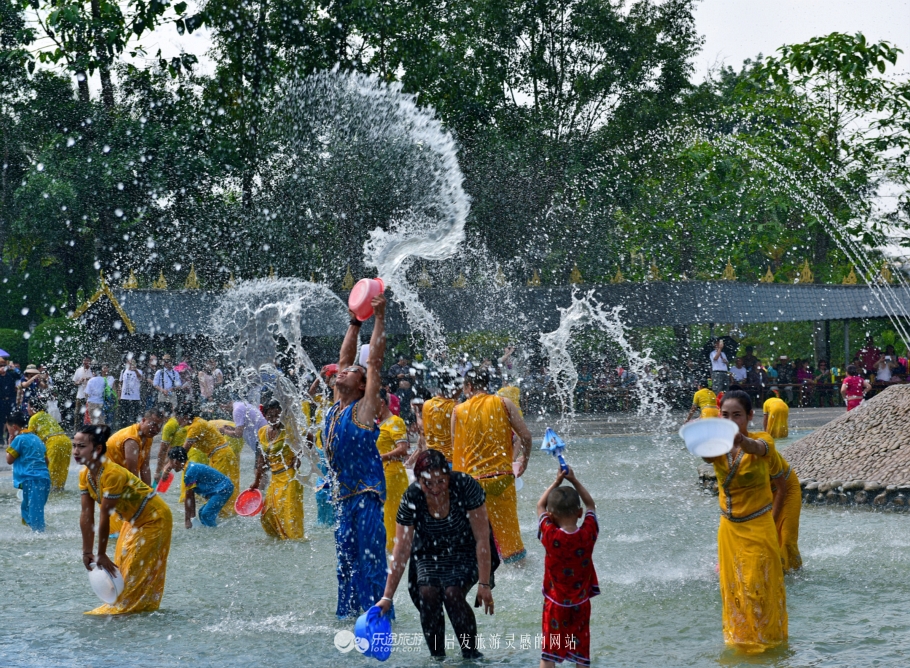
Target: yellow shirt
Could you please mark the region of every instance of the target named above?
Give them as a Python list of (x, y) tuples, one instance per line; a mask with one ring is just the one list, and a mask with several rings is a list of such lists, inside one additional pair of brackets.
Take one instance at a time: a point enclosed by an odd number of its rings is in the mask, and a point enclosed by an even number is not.
[(765, 432), (748, 432), (748, 438), (764, 441), (768, 446), (767, 455), (753, 455), (740, 450), (735, 460), (731, 460), (730, 455), (723, 455), (712, 459), (716, 474), (719, 488), (719, 503), (722, 515), (734, 521), (743, 521), (770, 511), (772, 503), (772, 495), (770, 479), (781, 472), (782, 459), (777, 452), (772, 437)]
[(787, 460), (783, 456), (780, 452), (775, 449), (775, 451), (777, 458), (777, 464), (773, 467), (770, 473), (772, 479), (779, 479), (786, 480), (789, 478), (791, 471), (791, 467)]
[[(239, 456), (245, 444), (243, 438), (238, 438), (229, 436), (225, 436), (227, 443), (237, 456)], [(228, 420), (219, 419), (215, 420), (210, 420), (209, 424), (219, 431), (225, 427), (230, 427), (232, 430), (235, 426), (234, 422)]]
[(514, 386), (504, 386), (497, 391), (496, 395), (509, 399), (518, 409), (520, 414), (523, 416), (520, 406), (521, 394), (519, 388)]
[(49, 438), (60, 435), (65, 435), (63, 430), (53, 417), (43, 410), (34, 414), (29, 420), (28, 427), (29, 431), (33, 432), (46, 444)]
[[(388, 453), (395, 449), (400, 441), (407, 441), (407, 426), (403, 419), (393, 414), (386, 420), (380, 424), (379, 431), (379, 435), (377, 439), (377, 448), (380, 454), (383, 455)], [(391, 475), (400, 473), (406, 476), (403, 462), (399, 460), (388, 460), (383, 462), (384, 470), (387, 478)]]
[(501, 397), (487, 394), (477, 394), (455, 407), (455, 430), (453, 434), (453, 470), (466, 473), (476, 478), (490, 477), (512, 473), (512, 430), (510, 421)]
[(316, 395), (314, 398), (314, 403), (308, 402), (302, 402), (303, 413), (307, 421), (307, 430), (313, 430), (315, 448), (323, 450), (322, 435), (322, 430), (320, 426), (323, 422), (325, 412), (332, 406), (329, 404), (327, 405), (325, 400), (322, 395)]
[(141, 471), (142, 467), (149, 459), (153, 438), (141, 437), (139, 433), (139, 425), (138, 423), (122, 429), (111, 435), (107, 442), (107, 451), (106, 455), (109, 460), (121, 466), (125, 466), (125, 457), (124, 446), (127, 440), (132, 440), (139, 444), (138, 463), (137, 471)]
[(455, 405), (455, 400), (442, 397), (433, 397), (425, 402), (422, 411), (424, 435), (427, 447), (441, 452), (448, 462), (452, 462), (453, 452), (451, 426), (451, 418)]
[(194, 447), (210, 457), (214, 449), (227, 443), (225, 436), (218, 431), (211, 423), (201, 418), (196, 417), (193, 421), (187, 428), (185, 447)]
[(770, 434), (773, 438), (784, 438), (788, 436), (788, 425), (789, 407), (784, 401), (776, 397), (767, 399), (763, 406), (763, 412), (768, 415), (768, 420), (767, 427)]
[(132, 521), (144, 507), (152, 490), (139, 479), (123, 467), (110, 461), (102, 463), (97, 480), (93, 480), (87, 467), (82, 468), (79, 477), (79, 488), (81, 494), (87, 494), (96, 502), (100, 504), (102, 498), (116, 499), (115, 510), (124, 521)]
[(272, 473), (277, 473), (294, 468), (296, 456), (292, 448), (286, 442), (287, 434), (285, 429), (282, 429), (275, 440), (269, 442), (268, 437), (269, 425), (265, 425), (258, 431), (258, 436), (262, 451), (266, 461), (269, 466)]
[(169, 445), (169, 447), (183, 447), (186, 439), (187, 432), (187, 428), (180, 426), (176, 418), (170, 418), (164, 426), (161, 433), (161, 440)]
[(696, 392), (693, 397), (693, 405), (702, 409), (706, 407), (716, 407), (717, 396), (710, 388), (703, 388)]

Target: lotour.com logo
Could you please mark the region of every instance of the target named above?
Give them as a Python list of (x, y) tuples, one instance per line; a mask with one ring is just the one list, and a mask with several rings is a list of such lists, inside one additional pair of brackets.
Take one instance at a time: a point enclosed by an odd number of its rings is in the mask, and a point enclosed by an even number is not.
[(354, 633), (348, 630), (342, 630), (337, 632), (334, 638), (334, 644), (337, 650), (343, 653), (347, 653), (356, 648), (358, 652), (365, 653), (369, 648), (369, 641), (365, 638), (357, 638)]

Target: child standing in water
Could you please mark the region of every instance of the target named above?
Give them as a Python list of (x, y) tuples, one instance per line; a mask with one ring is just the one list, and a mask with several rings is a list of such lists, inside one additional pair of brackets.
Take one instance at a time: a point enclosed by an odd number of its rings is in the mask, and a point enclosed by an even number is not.
[(841, 393), (846, 401), (848, 412), (859, 406), (863, 400), (864, 394), (871, 390), (871, 383), (860, 375), (858, 369), (855, 365), (852, 364), (847, 367), (847, 376), (844, 381), (841, 388)]
[(197, 462), (188, 462), (188, 454), (184, 447), (172, 447), (168, 453), (169, 463), (165, 467), (163, 475), (167, 474), (168, 468), (180, 472), (186, 469), (184, 474), (185, 492), (185, 525), (187, 529), (192, 528), (192, 520), (196, 515), (196, 505), (195, 498), (197, 494), (205, 497), (206, 502), (199, 511), (198, 515), (201, 525), (209, 527), (216, 527), (219, 514), (222, 508), (234, 494), (235, 487), (230, 478), (213, 468)]
[(23, 522), (36, 532), (43, 532), (45, 528), (44, 508), (48, 498), (51, 482), (45, 446), (40, 438), (26, 429), (27, 421), (21, 412), (17, 411), (6, 418), (6, 428), (12, 440), (6, 450), (6, 462), (13, 467), (13, 486), (22, 490), (21, 515)]
[[(544, 603), (542, 623), (543, 642), (540, 668), (550, 668), (566, 660), (574, 661), (577, 666), (590, 666), (590, 598), (600, 593), (592, 556), (599, 529), (593, 498), (575, 476), (571, 467), (567, 473), (560, 469), (555, 480), (544, 492), (537, 504), (539, 523), (538, 536), (546, 549), (545, 568), (543, 585)], [(563, 480), (568, 480), (574, 487), (560, 486)], [(577, 520), (584, 518), (580, 527)]]

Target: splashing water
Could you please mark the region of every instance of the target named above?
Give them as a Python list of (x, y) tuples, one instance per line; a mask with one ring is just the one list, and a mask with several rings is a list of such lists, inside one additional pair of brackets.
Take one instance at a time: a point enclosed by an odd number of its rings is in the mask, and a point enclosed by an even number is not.
[(458, 162), (455, 142), (431, 111), (417, 107), (414, 96), (403, 93), (400, 84), (383, 84), (376, 78), (359, 73), (320, 72), (304, 78), (291, 78), (284, 83), (285, 93), (275, 116), (284, 155), (280, 161), (295, 166), (304, 161), (312, 172), (348, 171), (354, 184), (360, 179), (381, 180), (385, 197), (382, 226), (372, 230), (363, 248), (365, 265), (375, 268), (405, 312), (412, 330), (425, 336), (429, 354), (435, 358), (444, 348), (441, 326), (435, 316), (423, 306), (405, 276), (414, 260), (439, 261), (452, 257), (464, 240), (464, 225), (471, 204), (462, 186), (463, 178)]
[[(302, 337), (308, 334), (311, 324), (329, 322), (342, 334), (347, 328), (346, 306), (325, 286), (296, 279), (285, 278), (244, 281), (222, 295), (212, 317), (212, 326), (226, 359), (239, 372), (229, 385), (234, 393), (254, 405), (259, 405), (263, 391), (268, 392), (282, 407), (282, 422), (288, 433), (288, 441), (296, 452), (305, 454), (311, 463), (311, 472), (298, 476), (306, 480), (316, 469), (317, 459), (311, 449), (305, 446), (307, 433), (320, 429), (321, 425), (309, 421), (303, 413), (302, 402), (313, 400), (307, 392), (309, 381), (320, 376), (302, 344)], [(283, 370), (279, 368), (279, 355), (284, 359)]]
[(639, 352), (628, 341), (621, 317), (623, 306), (617, 306), (607, 311), (595, 298), (593, 289), (580, 297), (573, 290), (571, 306), (560, 309), (560, 323), (555, 331), (541, 334), (540, 341), (549, 359), (549, 372), (554, 384), (561, 411), (560, 428), (567, 431), (573, 427), (575, 414), (574, 397), (578, 374), (568, 349), (574, 332), (586, 327), (597, 326), (619, 346), (626, 358), (629, 370), (638, 379), (630, 385), (638, 398), (637, 414), (644, 417), (657, 418), (660, 423), (658, 431), (663, 431), (663, 420), (669, 413), (669, 407), (661, 395), (659, 383), (650, 370), (657, 367), (649, 348)]

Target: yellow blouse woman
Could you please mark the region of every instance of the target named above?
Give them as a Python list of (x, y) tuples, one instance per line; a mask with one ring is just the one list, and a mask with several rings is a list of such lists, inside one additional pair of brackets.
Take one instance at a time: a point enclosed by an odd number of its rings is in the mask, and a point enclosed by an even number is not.
[[(185, 443), (186, 439), (187, 428), (179, 424), (176, 418), (171, 417), (165, 424), (161, 433), (161, 444), (160, 448), (158, 470), (156, 474), (156, 480), (160, 477), (164, 462), (162, 456), (166, 457), (166, 453), (173, 447), (183, 447)], [(188, 450), (188, 460), (191, 462), (207, 464), (209, 458), (198, 449), (193, 448)], [(186, 492), (183, 476), (185, 472), (180, 472), (180, 491), (179, 502), (184, 503)]]
[(715, 393), (707, 387), (704, 381), (698, 382), (698, 389), (693, 396), (693, 402), (686, 420), (687, 421), (691, 420), (696, 413), (701, 418), (718, 417), (720, 413), (716, 404), (717, 398)]
[(249, 489), (259, 489), (262, 473), (267, 467), (272, 473), (265, 495), (261, 517), (261, 524), (267, 534), (282, 540), (299, 540), (305, 538), (304, 529), (303, 486), (296, 476), (299, 465), (298, 457), (287, 441), (287, 433), (280, 421), (281, 409), (280, 405), (276, 400), (272, 400), (265, 406), (264, 415), (268, 423), (259, 430), (260, 453), (258, 453), (254, 480)]
[[(234, 508), (235, 501), (240, 489), (240, 475), (239, 460), (227, 442), (226, 437), (217, 430), (212, 424), (205, 420), (197, 417), (190, 422), (187, 413), (190, 408), (182, 409), (178, 407), (178, 423), (188, 427), (184, 446), (189, 452), (189, 448), (197, 449), (207, 457), (207, 461), (202, 461), (230, 478), (234, 486), (234, 492), (219, 514), (220, 519), (237, 514)], [(189, 461), (195, 461), (192, 456)]]
[(770, 397), (763, 405), (763, 429), (767, 432), (774, 438), (786, 438), (788, 435), (788, 429), (789, 407), (784, 401), (776, 397)]
[(802, 560), (798, 546), (799, 525), (802, 501), (802, 494), (799, 479), (785, 458), (778, 452), (779, 462), (776, 475), (771, 475), (771, 481), (773, 493), (773, 509), (772, 513), (777, 531), (781, 555), (782, 565), (784, 572), (790, 572), (800, 569), (802, 565)]
[(56, 420), (46, 412), (46, 400), (42, 397), (36, 397), (29, 400), (28, 409), (31, 415), (28, 425), (28, 429), (35, 434), (44, 442), (48, 461), (52, 491), (60, 491), (64, 489), (68, 474), (72, 453), (72, 443)]
[(236, 427), (233, 421), (221, 419), (217, 419), (213, 420), (208, 420), (209, 424), (214, 427), (225, 436), (227, 442), (232, 451), (236, 454), (239, 462), (240, 455), (245, 445), (244, 439), (241, 437), (237, 437), (225, 434), (222, 430), (223, 428), (227, 427), (232, 430)]
[(765, 432), (749, 433), (747, 428), (754, 415), (750, 397), (743, 391), (730, 391), (725, 395), (721, 409), (721, 417), (734, 421), (739, 427), (731, 453), (708, 459), (714, 466), (718, 481), (721, 516), (718, 532), (718, 547), (720, 583), (723, 611), (723, 630), (726, 643), (748, 653), (761, 652), (785, 642), (788, 636), (786, 597), (777, 533), (772, 514), (773, 500), (771, 488), (771, 476), (777, 475), (781, 461), (775, 449), (773, 439)]
[(402, 460), (407, 456), (409, 445), (407, 434), (407, 426), (403, 419), (391, 412), (388, 405), (388, 395), (384, 389), (379, 393), (382, 400), (380, 407), (380, 426), (377, 445), (383, 465), (386, 484), (386, 498), (384, 504), (384, 522), (386, 530), (387, 543), (386, 548), (388, 553), (393, 552), (396, 529), (396, 518), (401, 499), (409, 484), (407, 474)]
[[(80, 525), (83, 541), (83, 562), (88, 570), (93, 563), (111, 573), (116, 565), (124, 580), (124, 589), (115, 603), (102, 605), (86, 614), (122, 614), (153, 611), (159, 608), (165, 585), (167, 561), (171, 542), (172, 516), (168, 505), (137, 477), (124, 468), (104, 458), (110, 430), (106, 425), (88, 425), (81, 428), (74, 438), (73, 452), (76, 462), (86, 466), (80, 471), (79, 486), (82, 495)], [(107, 557), (106, 552), (110, 530), (109, 519), (114, 511), (123, 521), (113, 560)], [(98, 542), (97, 557), (93, 551), (95, 535), (94, 509), (96, 502), (101, 507), (98, 525)]]

